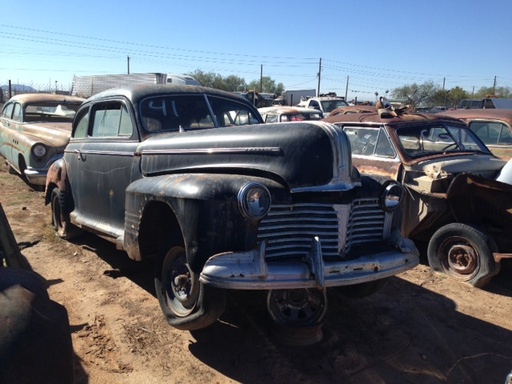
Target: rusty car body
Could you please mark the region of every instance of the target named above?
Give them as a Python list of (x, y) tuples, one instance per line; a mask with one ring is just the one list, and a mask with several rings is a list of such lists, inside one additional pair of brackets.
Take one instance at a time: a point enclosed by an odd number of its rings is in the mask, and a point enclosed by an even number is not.
[(23, 94), (14, 96), (4, 104), (0, 118), (0, 155), (4, 157), (11, 172), (20, 174), (28, 183), (37, 186), (44, 186), (48, 169), (51, 164), (63, 155), (63, 151), (69, 140), (72, 120), (76, 111), (84, 99), (76, 97), (51, 94)]
[(440, 115), (461, 119), (468, 125), (470, 130), (474, 132), (486, 145), (491, 151), (495, 155), (505, 160), (510, 160), (512, 157), (512, 109), (459, 109), (440, 112)]
[(302, 107), (290, 106), (272, 106), (270, 107), (259, 108), (258, 111), (261, 115), (264, 122), (267, 123), (275, 123), (282, 122), (299, 121), (320, 120), (324, 118), (324, 113), (316, 109)]
[(111, 241), (135, 260), (155, 258), (155, 289), (163, 312), (170, 325), (185, 330), (203, 328), (213, 323), (224, 309), (226, 289), (268, 291), (267, 308), (275, 323), (284, 326), (319, 326), (327, 310), (326, 287), (366, 287), (417, 265), (419, 257), (414, 244), (400, 235), (398, 210), (402, 189), (397, 183), (381, 184), (367, 177), (361, 177), (352, 166), (349, 143), (346, 134), (334, 125), (323, 122), (304, 122), (265, 124), (252, 104), (244, 98), (214, 89), (188, 86), (146, 85), (106, 91), (89, 98), (77, 112), (70, 141), (61, 160), (52, 166), (47, 178), (46, 203), (51, 205), (53, 222), (58, 234), (69, 237), (77, 228), (95, 233)]
[[(453, 182), (461, 174), (469, 174), (493, 181), (507, 162), (494, 156), (467, 126), (461, 120), (430, 114), (404, 114), (400, 116), (385, 118), (376, 113), (331, 116), (323, 120), (336, 124), (346, 132), (351, 142), (353, 162), (362, 174), (368, 174), (378, 178), (396, 180), (407, 190), (403, 206), (402, 235), (412, 239), (419, 245), (425, 244), (429, 264), (433, 269), (445, 272), (451, 276), (479, 287), (485, 286), (500, 269), (500, 259), (510, 256), (511, 247), (497, 239), (508, 234), (509, 229), (505, 227), (503, 221), (487, 216), (480, 215), (468, 189), (464, 189), (465, 195), (458, 194)], [(495, 208), (506, 217), (509, 208), (506, 200), (501, 206)], [(486, 195), (490, 203), (493, 192)], [(446, 238), (456, 239), (448, 242)]]

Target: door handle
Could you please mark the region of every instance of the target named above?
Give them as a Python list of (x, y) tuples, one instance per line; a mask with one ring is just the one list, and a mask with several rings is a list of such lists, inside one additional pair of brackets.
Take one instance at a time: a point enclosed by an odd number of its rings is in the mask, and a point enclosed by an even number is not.
[(81, 151), (79, 150), (74, 150), (74, 152), (77, 156), (77, 158), (79, 161), (83, 161), (83, 157)]

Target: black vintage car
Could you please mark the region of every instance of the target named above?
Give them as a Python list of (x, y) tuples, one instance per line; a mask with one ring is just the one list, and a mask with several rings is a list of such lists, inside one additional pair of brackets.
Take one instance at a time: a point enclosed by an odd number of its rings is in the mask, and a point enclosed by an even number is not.
[(400, 237), (399, 225), (400, 215), (393, 214), (399, 206), (402, 190), (397, 183), (383, 185), (367, 177), (361, 178), (351, 162), (350, 145), (345, 133), (334, 125), (323, 122), (264, 124), (256, 109), (245, 99), (229, 93), (202, 87), (158, 85), (146, 85), (106, 91), (89, 98), (77, 112), (70, 141), (63, 158), (51, 167), (46, 183), (46, 203), (51, 204), (53, 224), (61, 236), (70, 237), (79, 229), (90, 231), (110, 240), (136, 260), (155, 258), (155, 286), (161, 307), (169, 323), (176, 328), (187, 330), (202, 328), (212, 324), (224, 310), (226, 289), (268, 291), (268, 310), (277, 325), (310, 326), (321, 322), (326, 312), (326, 288), (346, 286), (368, 288), (385, 278), (412, 268), (418, 264), (418, 253), (413, 243)]

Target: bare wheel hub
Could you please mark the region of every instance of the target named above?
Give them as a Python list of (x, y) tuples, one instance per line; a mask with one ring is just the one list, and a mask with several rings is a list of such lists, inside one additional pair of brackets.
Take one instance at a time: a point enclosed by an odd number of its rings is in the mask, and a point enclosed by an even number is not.
[(448, 264), (449, 268), (459, 274), (468, 275), (474, 272), (477, 267), (478, 263), (478, 255), (476, 251), (470, 246), (458, 244), (451, 247), (448, 252)]

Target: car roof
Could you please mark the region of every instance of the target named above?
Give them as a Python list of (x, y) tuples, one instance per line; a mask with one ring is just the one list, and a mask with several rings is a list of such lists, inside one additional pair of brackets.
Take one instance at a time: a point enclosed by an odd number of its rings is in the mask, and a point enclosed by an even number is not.
[(136, 84), (132, 85), (127, 85), (122, 87), (109, 89), (91, 96), (87, 101), (92, 101), (100, 98), (107, 97), (123, 96), (135, 102), (148, 96), (175, 94), (206, 94), (235, 99), (246, 104), (251, 104), (248, 100), (243, 97), (230, 92), (220, 90), (201, 86), (187, 85), (159, 84)]
[(10, 98), (9, 101), (16, 101), (24, 104), (27, 103), (50, 102), (68, 103), (77, 102), (81, 103), (86, 100), (80, 97), (65, 95), (54, 94), (40, 93), (28, 93), (26, 94), (22, 94), (16, 95)]
[(321, 114), (322, 112), (316, 109), (297, 106), (273, 106), (260, 108), (257, 110), (262, 114), (276, 113), (277, 114), (287, 114), (304, 113), (308, 113)]
[(383, 124), (391, 126), (396, 126), (407, 125), (413, 123), (420, 123), (441, 121), (448, 121), (454, 124), (461, 124), (460, 120), (453, 118), (442, 116), (439, 114), (404, 114), (394, 117), (382, 117), (377, 113), (351, 113), (347, 114), (342, 114), (332, 115), (322, 120), (331, 123), (350, 123), (359, 124), (364, 123), (376, 125), (381, 125)]
[(438, 113), (438, 115), (447, 116), (465, 120), (493, 119), (498, 120), (503, 120), (512, 123), (512, 109), (460, 109), (456, 110), (444, 111), (442, 113)]

